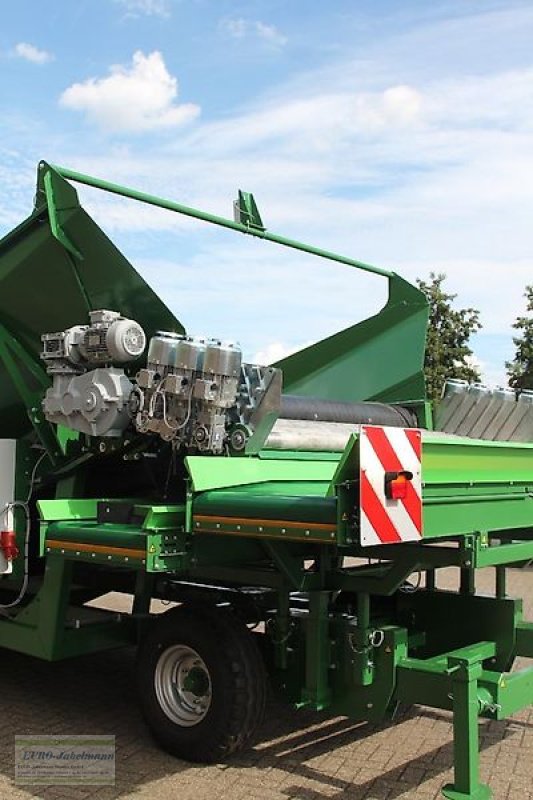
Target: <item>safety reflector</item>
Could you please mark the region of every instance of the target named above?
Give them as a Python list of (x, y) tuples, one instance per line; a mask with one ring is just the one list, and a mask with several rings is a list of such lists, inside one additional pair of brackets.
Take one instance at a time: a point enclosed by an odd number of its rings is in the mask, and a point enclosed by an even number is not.
[(360, 529), (361, 545), (391, 544), (421, 540), (422, 534), (421, 430), (407, 429), (372, 426), (362, 426), (359, 445), (360, 463)]

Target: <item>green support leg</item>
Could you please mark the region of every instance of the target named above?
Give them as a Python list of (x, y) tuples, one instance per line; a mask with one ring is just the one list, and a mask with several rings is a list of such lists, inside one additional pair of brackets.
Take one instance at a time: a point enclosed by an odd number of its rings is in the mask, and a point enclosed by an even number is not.
[(366, 593), (358, 593), (357, 598), (357, 625), (355, 635), (355, 647), (351, 646), (354, 651), (354, 675), (356, 683), (362, 686), (368, 686), (372, 684), (374, 676), (371, 655), (370, 657), (371, 649), (369, 644), (370, 628), (370, 596)]
[(446, 785), (443, 789), (443, 795), (450, 800), (490, 800), (492, 793), (488, 786), (479, 782), (479, 742), (478, 719), (479, 710), (478, 695), (478, 679), (481, 675), (482, 669), (481, 662), (468, 658), (458, 658), (450, 657), (448, 661), (452, 677), (454, 749), (454, 783)]
[(63, 639), (71, 586), (72, 571), (73, 563), (59, 558), (48, 558), (47, 562), (43, 587), (42, 601), (39, 608), (39, 626), (38, 631), (44, 647), (48, 647), (52, 658), (58, 658), (63, 644)]
[(506, 595), (506, 566), (505, 565), (501, 566), (496, 566), (496, 597), (499, 599), (505, 599)]
[(277, 612), (274, 629), (275, 638), (273, 639), (274, 649), (274, 659), (276, 668), (284, 670), (288, 668), (288, 641), (290, 637), (291, 624), (290, 615), (290, 598), (289, 589), (283, 588), (277, 594)]
[(461, 569), (460, 574), (460, 592), (463, 594), (468, 594), (473, 595), (475, 592), (475, 570), (470, 567)]
[(328, 613), (329, 609), (330, 593), (326, 591), (314, 591), (309, 593), (309, 615), (306, 627), (306, 684), (303, 694), (303, 701), (300, 706), (309, 706), (319, 711), (328, 707), (330, 700), (330, 690), (328, 684), (328, 676), (330, 649), (328, 632), (329, 624)]
[(155, 581), (155, 576), (140, 570), (136, 577), (132, 610), (133, 617), (137, 617), (137, 634), (139, 640), (148, 627), (152, 595)]

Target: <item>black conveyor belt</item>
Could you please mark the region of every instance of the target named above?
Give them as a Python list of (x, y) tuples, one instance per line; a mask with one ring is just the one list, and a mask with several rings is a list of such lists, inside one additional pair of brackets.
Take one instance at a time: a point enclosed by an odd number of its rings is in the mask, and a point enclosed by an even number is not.
[(349, 403), (325, 400), (311, 397), (295, 395), (282, 395), (280, 419), (308, 420), (315, 421), (361, 424), (371, 424), (398, 427), (417, 427), (417, 422), (415, 414), (404, 407), (375, 402), (365, 402)]

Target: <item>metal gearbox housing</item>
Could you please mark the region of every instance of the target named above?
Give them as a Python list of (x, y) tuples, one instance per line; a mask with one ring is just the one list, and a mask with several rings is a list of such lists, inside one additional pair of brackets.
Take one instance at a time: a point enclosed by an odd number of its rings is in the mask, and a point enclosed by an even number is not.
[(110, 365), (114, 363), (127, 363), (141, 356), (146, 346), (146, 336), (141, 326), (133, 320), (125, 318), (115, 311), (97, 310), (89, 313), (89, 325), (77, 325), (60, 332), (42, 335), (43, 350), (41, 356), (52, 379), (52, 386), (47, 390), (42, 405), (47, 421), (96, 437), (119, 437), (130, 423), (128, 404), (133, 387), (123, 369)]
[(46, 393), (43, 405), (48, 421), (95, 437), (119, 437), (130, 423), (128, 403), (134, 386), (121, 369), (109, 367), (93, 370), (79, 375), (55, 374), (52, 386)]

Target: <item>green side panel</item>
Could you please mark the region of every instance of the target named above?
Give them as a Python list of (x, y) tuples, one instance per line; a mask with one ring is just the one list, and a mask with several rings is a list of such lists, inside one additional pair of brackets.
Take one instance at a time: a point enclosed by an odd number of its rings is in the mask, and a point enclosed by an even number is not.
[[(271, 482), (295, 482), (301, 484), (316, 483), (324, 485), (319, 488), (326, 491), (336, 468), (336, 461), (283, 460), (264, 460), (257, 458), (214, 458), (207, 456), (189, 456), (184, 460), (195, 492)], [(281, 487), (281, 493), (286, 493), (285, 487)], [(309, 488), (306, 493), (311, 493)]]
[(379, 400), (389, 402), (422, 401), (425, 396), (423, 366), (428, 314), (427, 302), (423, 293), (397, 275), (389, 277), (389, 298), (387, 304), (377, 315), (306, 348), (276, 363), (283, 371), (285, 392), (341, 401)]
[(422, 467), (424, 511), (424, 539), (472, 533), (478, 531), (492, 531), (531, 528), (533, 538), (533, 444), (502, 442), (490, 442), (425, 433), (423, 437)]
[(423, 437), (423, 481), (426, 486), (451, 484), (500, 483), (511, 485), (520, 482), (533, 485), (533, 444), (513, 442), (493, 442), (457, 437), (444, 437), (438, 434), (425, 433)]
[(247, 493), (239, 491), (214, 490), (216, 491), (202, 493), (195, 498), (193, 509), (195, 514), (201, 514), (225, 517), (242, 517), (305, 522), (313, 522), (319, 524), (336, 524), (336, 514), (337, 504), (335, 498), (320, 496), (308, 496), (304, 497)]
[[(37, 194), (39, 206), (31, 216), (0, 241), (0, 322), (23, 347), (31, 359), (40, 365), (41, 335), (46, 332), (55, 332), (87, 321), (88, 311), (101, 308), (115, 310), (140, 322), (149, 338), (158, 328), (183, 332), (181, 324), (92, 219), (80, 206), (75, 190), (61, 178), (57, 176), (62, 192), (56, 188), (54, 198), (58, 206), (50, 215), (43, 192)], [(0, 436), (20, 437), (31, 428), (27, 414), (4, 365), (0, 363)], [(62, 244), (54, 234), (50, 222), (52, 217), (56, 234), (61, 236)], [(81, 258), (75, 257), (73, 250), (79, 251)]]
[(62, 499), (41, 500), (36, 503), (42, 520), (47, 521), (86, 519), (96, 518), (97, 514), (97, 505), (100, 500), (94, 499), (83, 499), (61, 498)]
[[(531, 529), (530, 535), (533, 540), (533, 497), (521, 496), (507, 499), (501, 496), (479, 498), (473, 491), (471, 496), (458, 497), (449, 502), (444, 498), (433, 503), (424, 499), (423, 522), (423, 536), (425, 540), (433, 538), (443, 538), (480, 532), (494, 532), (517, 529)], [(514, 560), (524, 560), (529, 557), (522, 546), (522, 556), (518, 551)], [(507, 563), (513, 560), (509, 555), (505, 555), (505, 551), (500, 554), (505, 557), (503, 563)]]

